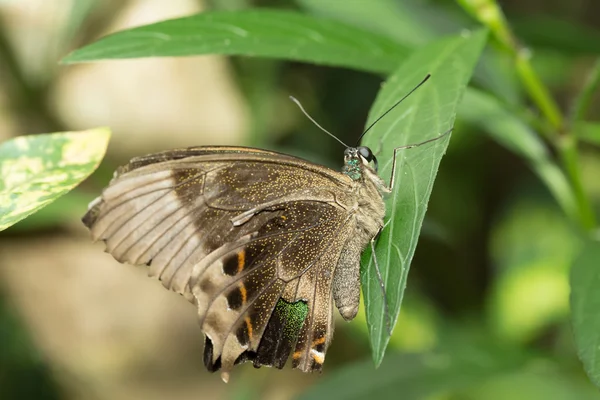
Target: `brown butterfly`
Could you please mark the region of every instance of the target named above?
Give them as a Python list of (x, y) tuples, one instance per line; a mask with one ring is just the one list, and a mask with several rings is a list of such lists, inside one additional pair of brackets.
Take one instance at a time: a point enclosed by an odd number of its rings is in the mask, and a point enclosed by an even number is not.
[[(389, 187), (377, 174), (377, 160), (368, 147), (346, 147), (342, 173), (286, 154), (244, 147), (196, 147), (159, 153), (133, 159), (125, 166), (118, 169), (110, 184), (92, 204), (82, 221), (90, 230), (94, 240), (103, 240), (109, 253), (120, 262), (149, 265), (149, 276), (158, 278), (164, 286), (182, 295), (197, 306), (201, 329), (205, 335), (204, 362), (209, 371), (222, 370), (222, 379), (227, 382), (233, 365), (251, 360), (255, 367), (268, 366), (283, 367), (291, 354), (294, 368), (306, 371), (321, 370), (333, 332), (333, 303), (345, 320), (352, 320), (358, 312), (360, 290), (359, 263), (361, 254), (384, 226), (385, 206), (382, 195), (389, 192), (393, 184), (393, 172)], [(414, 147), (440, 138), (440, 136), (422, 143), (402, 147)]]

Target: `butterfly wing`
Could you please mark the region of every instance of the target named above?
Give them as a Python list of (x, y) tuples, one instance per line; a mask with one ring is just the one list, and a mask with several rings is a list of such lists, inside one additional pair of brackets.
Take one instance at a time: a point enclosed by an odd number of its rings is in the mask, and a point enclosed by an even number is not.
[(347, 196), (351, 183), (345, 175), (290, 156), (255, 149), (224, 147), (200, 147), (160, 153), (135, 159), (119, 170), (100, 198), (94, 201), (83, 220), (95, 240), (105, 240), (107, 251), (120, 262), (150, 265), (149, 275), (159, 278), (164, 286), (181, 294), (197, 305), (202, 329), (206, 336), (204, 360), (209, 371), (224, 370), (224, 380), (235, 363), (252, 360), (255, 366), (267, 365), (282, 368), (293, 348), (293, 366), (304, 371), (320, 370), (333, 330), (331, 288), (334, 270), (351, 229), (351, 213), (337, 198)]

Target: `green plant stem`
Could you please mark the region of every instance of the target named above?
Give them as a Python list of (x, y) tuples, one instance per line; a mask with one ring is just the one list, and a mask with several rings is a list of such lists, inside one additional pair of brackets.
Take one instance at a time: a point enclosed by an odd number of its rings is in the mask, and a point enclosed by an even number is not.
[(572, 126), (578, 122), (583, 121), (588, 110), (594, 93), (600, 84), (600, 59), (598, 57), (587, 78), (583, 88), (580, 94), (575, 101), (572, 108), (570, 121)]
[(563, 163), (571, 179), (581, 213), (582, 224), (587, 229), (592, 231), (595, 227), (595, 217), (593, 209), (588, 197), (585, 192), (580, 172), (577, 148), (578, 146), (578, 137), (574, 131), (578, 122), (583, 120), (591, 102), (591, 98), (598, 87), (600, 83), (600, 57), (593, 66), (579, 95), (574, 101), (570, 118), (569, 130), (559, 141), (559, 153)]
[(517, 73), (529, 96), (536, 105), (544, 117), (553, 128), (555, 134), (564, 130), (564, 119), (559, 108), (551, 96), (549, 91), (542, 82), (530, 63), (531, 53), (526, 49), (522, 48), (520, 49), (515, 49), (516, 53), (515, 62)]
[(491, 30), (496, 38), (506, 49), (510, 50), (516, 48), (516, 41), (506, 22), (505, 18), (501, 10), (498, 6), (495, 0), (457, 0), (458, 3), (470, 14)]
[(564, 129), (563, 124), (563, 118), (559, 108), (535, 71), (530, 63), (531, 55), (528, 50), (520, 46), (509, 26), (500, 7), (495, 0), (457, 0), (458, 3), (470, 14), (483, 24), (488, 27), (496, 39), (514, 58), (518, 75), (530, 98), (536, 105), (544, 117), (551, 125), (555, 130), (554, 135), (556, 135)]
[[(501, 9), (495, 0), (456, 0), (469, 14), (488, 27), (502, 47), (513, 56), (517, 74), (531, 100), (536, 106), (543, 117), (544, 122), (536, 123), (535, 126), (548, 126), (552, 129), (544, 129), (540, 131), (556, 149), (561, 163), (569, 178), (570, 183), (576, 199), (579, 213), (579, 223), (585, 230), (590, 231), (594, 229), (596, 224), (595, 216), (581, 178), (577, 139), (569, 127), (565, 126), (565, 118), (550, 93), (533, 68), (530, 61), (531, 55), (527, 49), (519, 45), (507, 22)], [(575, 114), (580, 115), (587, 107), (591, 94), (598, 83), (600, 76), (591, 76), (591, 84), (585, 87), (590, 91), (584, 90), (579, 103), (576, 107)]]
[(575, 135), (570, 134), (560, 136), (557, 141), (557, 147), (559, 156), (564, 167), (569, 177), (576, 199), (579, 211), (580, 224), (586, 231), (593, 231), (596, 225), (594, 212), (588, 197), (585, 192), (579, 165), (578, 141)]

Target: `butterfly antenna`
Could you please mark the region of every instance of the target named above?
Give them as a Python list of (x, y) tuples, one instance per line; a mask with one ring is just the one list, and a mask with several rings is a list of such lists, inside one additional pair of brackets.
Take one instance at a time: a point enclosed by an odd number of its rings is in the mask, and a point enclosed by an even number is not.
[(408, 97), (428, 80), (431, 76), (431, 74), (427, 74), (425, 78), (416, 86), (408, 93), (404, 96), (379, 117), (370, 125), (368, 127), (360, 136), (357, 141), (357, 146), (360, 142), (360, 141), (365, 134), (378, 122), (390, 112), (404, 100)]
[(299, 101), (295, 97), (291, 96), (288, 97), (300, 108), (300, 109), (303, 113), (310, 121), (324, 132), (330, 136), (335, 139), (340, 143), (347, 148), (350, 147), (334, 135), (328, 131), (315, 121), (305, 110)]

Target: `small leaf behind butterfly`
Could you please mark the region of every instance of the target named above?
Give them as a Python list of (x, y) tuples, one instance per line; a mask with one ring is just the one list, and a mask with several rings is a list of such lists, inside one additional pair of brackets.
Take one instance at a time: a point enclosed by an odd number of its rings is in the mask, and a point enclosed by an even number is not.
[(72, 189), (94, 171), (104, 156), (111, 132), (106, 127), (81, 132), (71, 132), (23, 136), (6, 141), (0, 145), (0, 215), (0, 231), (5, 229), (47, 205)]
[[(486, 41), (487, 31), (481, 30), (470, 34), (448, 38), (436, 41), (416, 51), (389, 78), (379, 93), (375, 103), (370, 112), (368, 125), (423, 79), (429, 72), (432, 78), (376, 125), (365, 137), (365, 144), (375, 150), (380, 148), (380, 177), (390, 178), (393, 149), (400, 146), (422, 142), (442, 134), (453, 126), (457, 107)], [(395, 325), (399, 314), (411, 261), (414, 254), (427, 205), (439, 164), (449, 142), (450, 135), (422, 146), (398, 151), (394, 192), (386, 198), (386, 225), (377, 243), (376, 255), (385, 285), (391, 327)], [(383, 298), (370, 253), (368, 250), (362, 257), (361, 278), (371, 345), (375, 364), (381, 363), (389, 338)]]

